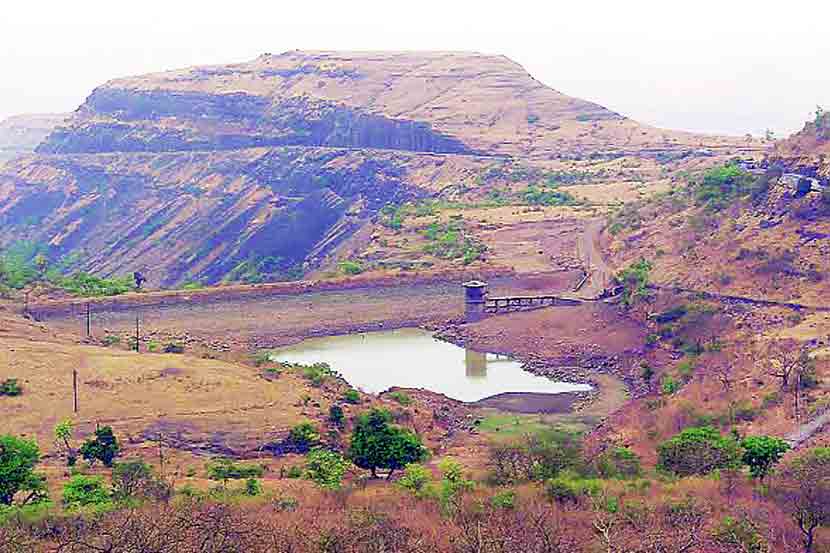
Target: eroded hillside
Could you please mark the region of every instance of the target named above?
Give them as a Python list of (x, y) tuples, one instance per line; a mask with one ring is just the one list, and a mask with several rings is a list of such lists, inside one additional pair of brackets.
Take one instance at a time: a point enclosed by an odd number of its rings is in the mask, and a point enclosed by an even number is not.
[[(759, 150), (755, 142), (664, 131), (644, 126), (596, 105), (564, 95), (535, 81), (522, 67), (503, 57), (455, 53), (346, 53), (294, 51), (279, 55), (264, 55), (249, 63), (196, 68), (115, 80), (96, 89), (69, 120), (49, 135), (35, 154), (12, 162), (0, 172), (0, 248), (22, 240), (43, 246), (52, 260), (63, 259), (63, 268), (111, 275), (139, 270), (149, 275), (153, 286), (228, 280), (252, 281), (296, 278), (338, 257), (331, 255), (361, 229), (365, 238), (379, 228), (381, 208), (396, 209), (405, 200), (430, 197), (452, 202), (550, 203), (559, 184), (595, 186), (595, 195), (612, 197), (665, 172), (665, 164), (681, 164)], [(591, 166), (620, 160), (612, 170)], [(363, 251), (361, 239), (349, 251)], [(465, 264), (479, 257), (463, 255)]]

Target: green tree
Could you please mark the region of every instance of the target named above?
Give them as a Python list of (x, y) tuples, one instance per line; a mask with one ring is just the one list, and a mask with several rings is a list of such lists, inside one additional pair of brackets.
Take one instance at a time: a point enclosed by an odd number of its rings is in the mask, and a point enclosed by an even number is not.
[(653, 269), (653, 265), (648, 260), (641, 258), (618, 273), (615, 277), (616, 282), (621, 285), (623, 289), (621, 297), (622, 304), (628, 307), (632, 306), (648, 296), (648, 288), (651, 270)]
[(731, 437), (724, 436), (716, 429), (709, 426), (688, 428), (658, 446), (658, 467), (681, 476), (699, 475), (707, 474), (717, 469), (735, 468), (740, 465), (740, 450), (736, 441)]
[(120, 447), (111, 427), (105, 426), (96, 429), (95, 434), (95, 438), (85, 441), (80, 448), (80, 452), (84, 459), (93, 464), (97, 461), (101, 462), (107, 467), (111, 467), (115, 458), (120, 451)]
[(35, 442), (3, 434), (0, 438), (0, 505), (12, 505), (18, 493), (23, 492), (26, 496), (21, 500), (22, 505), (39, 502), (46, 498), (46, 482), (45, 477), (34, 472), (34, 468), (40, 460), (40, 452)]
[(322, 488), (332, 490), (341, 488), (342, 479), (349, 465), (348, 461), (341, 455), (337, 452), (321, 448), (316, 448), (308, 454), (304, 474), (304, 478), (313, 481)]
[(768, 436), (750, 436), (741, 441), (741, 448), (744, 450), (742, 459), (743, 463), (748, 466), (753, 477), (758, 478), (763, 482), (773, 467), (789, 449), (789, 445), (782, 439)]
[(118, 500), (127, 500), (139, 497), (165, 499), (170, 495), (169, 485), (155, 477), (150, 466), (141, 459), (128, 459), (113, 465), (112, 476), (112, 493), (114, 498)]
[(68, 466), (74, 466), (77, 459), (77, 453), (71, 444), (74, 427), (73, 422), (69, 419), (65, 419), (57, 424), (54, 429), (55, 445), (57, 449), (61, 450), (66, 457)]
[(354, 464), (361, 468), (371, 471), (373, 477), (377, 477), (377, 469), (388, 469), (390, 479), (395, 470), (400, 469), (408, 464), (418, 462), (425, 458), (427, 452), (418, 437), (410, 431), (390, 424), (392, 416), (385, 410), (373, 409), (359, 416), (351, 439), (349, 455)]
[(70, 509), (82, 507), (102, 505), (110, 502), (110, 495), (104, 484), (103, 477), (79, 474), (72, 477), (64, 487), (62, 496), (63, 504)]
[(320, 438), (319, 432), (311, 422), (303, 422), (291, 428), (289, 435), (289, 441), (301, 452), (306, 452), (314, 445), (319, 442)]

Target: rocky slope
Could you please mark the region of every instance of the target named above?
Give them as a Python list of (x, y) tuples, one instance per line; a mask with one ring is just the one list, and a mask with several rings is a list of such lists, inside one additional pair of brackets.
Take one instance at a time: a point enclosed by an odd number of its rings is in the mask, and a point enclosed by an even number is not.
[(68, 118), (70, 114), (35, 114), (33, 115), (24, 115), (11, 117), (0, 121), (0, 164), (19, 155), (33, 152), (36, 147), (50, 134), (55, 127), (62, 123)]
[(461, 182), (467, 187), (487, 181), (494, 165), (518, 160), (535, 164), (540, 175), (545, 165), (570, 160), (631, 156), (658, 159), (686, 159), (751, 150), (757, 146), (731, 139), (668, 132), (643, 126), (597, 105), (566, 96), (537, 82), (518, 65), (503, 57), (455, 53), (346, 53), (293, 51), (280, 55), (264, 55), (249, 63), (196, 68), (115, 80), (96, 89), (79, 109), (40, 144), (36, 154), (19, 159), (0, 170), (0, 247), (22, 239), (49, 245), (52, 257), (70, 258), (67, 267), (109, 274), (139, 270), (150, 272), (153, 285), (171, 285), (197, 279), (209, 284), (226, 279), (286, 278), (312, 267), (352, 234), (373, 221), (381, 207), (411, 197), (433, 195)]

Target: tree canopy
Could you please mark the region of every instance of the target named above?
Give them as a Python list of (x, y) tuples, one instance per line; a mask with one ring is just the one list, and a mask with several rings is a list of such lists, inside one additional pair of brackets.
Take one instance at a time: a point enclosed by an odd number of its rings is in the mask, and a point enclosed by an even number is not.
[(358, 417), (352, 437), (349, 452), (349, 456), (354, 464), (361, 468), (371, 471), (373, 476), (377, 475), (377, 469), (389, 469), (389, 477), (395, 470), (403, 468), (408, 464), (421, 461), (427, 453), (419, 438), (411, 431), (391, 424), (391, 416), (387, 411), (375, 409)]
[(40, 459), (40, 451), (35, 442), (4, 434), (0, 439), (0, 505), (12, 505), (17, 494), (21, 492), (28, 492), (21, 503), (25, 504), (43, 500), (46, 496), (46, 486), (45, 477), (34, 472), (35, 467)]

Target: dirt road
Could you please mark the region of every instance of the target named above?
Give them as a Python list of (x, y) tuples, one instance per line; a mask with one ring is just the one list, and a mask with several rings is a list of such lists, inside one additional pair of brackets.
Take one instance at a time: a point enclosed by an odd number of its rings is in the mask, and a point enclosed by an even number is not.
[(577, 244), (579, 256), (588, 274), (588, 279), (578, 292), (580, 297), (587, 299), (594, 299), (600, 296), (606, 289), (611, 281), (612, 274), (601, 253), (599, 246), (599, 237), (605, 222), (601, 220), (593, 220), (586, 226)]

